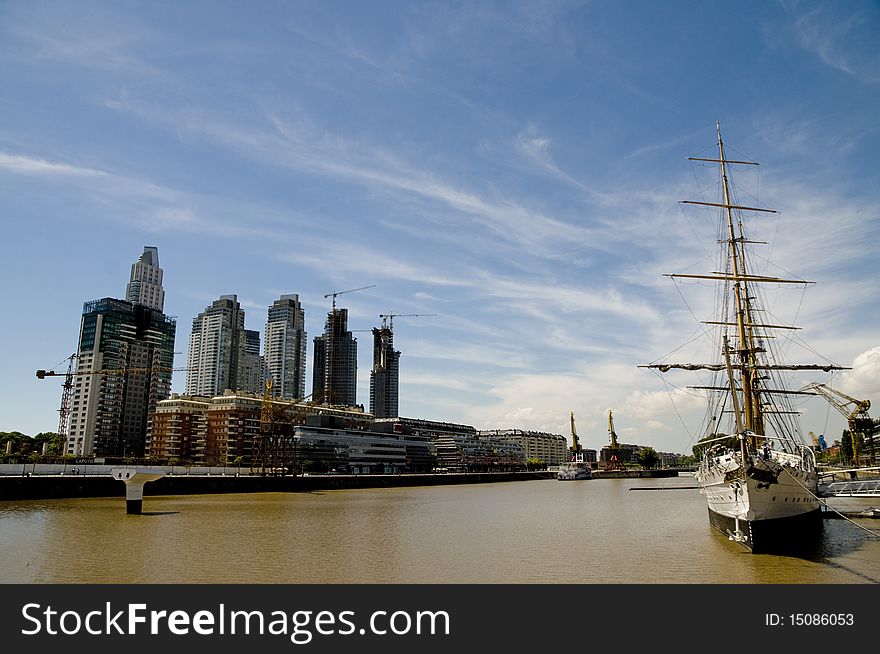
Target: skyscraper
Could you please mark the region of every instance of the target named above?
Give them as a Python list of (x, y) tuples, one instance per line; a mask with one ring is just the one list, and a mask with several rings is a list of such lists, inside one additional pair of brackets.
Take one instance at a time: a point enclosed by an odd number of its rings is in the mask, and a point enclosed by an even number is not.
[(252, 392), (261, 392), (264, 381), (264, 367), (260, 350), (260, 332), (256, 330), (250, 330), (244, 329), (244, 364), (242, 369), (242, 373), (239, 377), (236, 390)]
[(137, 262), (132, 264), (130, 281), (126, 290), (126, 301), (131, 303), (148, 307), (163, 312), (164, 302), (164, 290), (162, 286), (163, 270), (159, 267), (158, 248), (151, 246), (145, 246), (144, 251)]
[(186, 393), (190, 395), (212, 396), (222, 394), (226, 389), (255, 392), (259, 392), (259, 332), (244, 329), (245, 314), (237, 300), (237, 295), (222, 295), (194, 319), (190, 338), (186, 387)]
[(70, 416), (65, 453), (77, 455), (117, 456), (122, 455), (141, 456), (144, 452), (150, 415), (158, 402), (169, 397), (173, 364), (176, 320), (163, 314), (164, 294), (157, 247), (146, 246), (138, 262), (133, 263), (125, 301), (109, 297), (84, 303), (77, 352), (76, 374), (71, 395)]
[(325, 404), (349, 406), (356, 406), (357, 364), (357, 341), (347, 329), (347, 309), (335, 309), (327, 315), (324, 335), (314, 338), (314, 356), (312, 394), (313, 401)]
[(376, 418), (398, 417), (399, 382), (399, 362), (400, 352), (393, 349), (393, 331), (388, 327), (381, 328), (373, 328), (373, 365), (370, 378), (370, 411)]
[[(111, 298), (84, 303), (77, 357), (77, 373), (71, 398), (70, 422), (65, 453), (76, 455), (119, 456), (143, 456), (149, 417), (158, 401), (166, 399), (170, 393), (176, 322), (157, 309)], [(102, 374), (85, 374), (100, 369)]]
[(265, 328), (264, 352), (266, 373), (266, 378), (273, 381), (273, 395), (285, 399), (297, 399), (305, 396), (306, 353), (307, 335), (304, 328), (304, 312), (297, 294), (283, 295), (268, 308), (268, 316)]

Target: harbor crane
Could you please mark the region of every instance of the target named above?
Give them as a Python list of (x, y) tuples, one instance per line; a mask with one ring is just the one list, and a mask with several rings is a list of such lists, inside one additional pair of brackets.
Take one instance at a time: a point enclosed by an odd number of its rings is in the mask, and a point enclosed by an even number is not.
[(620, 449), (614, 425), (612, 411), (609, 409), (608, 422), (608, 427), (611, 443), (605, 467), (606, 470), (624, 470), (625, 466), (620, 457)]
[(336, 297), (339, 295), (352, 292), (373, 288), (377, 285), (374, 284), (367, 286), (341, 291), (336, 291), (323, 295), (324, 299), (332, 296), (332, 310), (335, 311), (336, 309)]
[(868, 400), (859, 400), (827, 385), (815, 382), (801, 388), (801, 392), (812, 391), (826, 399), (847, 421), (848, 428), (853, 438), (853, 455), (857, 464), (859, 459), (858, 445), (859, 439), (855, 436), (860, 435), (869, 449), (868, 455), (871, 465), (876, 463), (874, 440), (874, 422), (868, 413), (872, 403)]
[(573, 410), (570, 413), (570, 427), (572, 439), (572, 446), (571, 451), (574, 453), (580, 452), (582, 448), (581, 447), (578, 436), (576, 432), (575, 424), (575, 420)]

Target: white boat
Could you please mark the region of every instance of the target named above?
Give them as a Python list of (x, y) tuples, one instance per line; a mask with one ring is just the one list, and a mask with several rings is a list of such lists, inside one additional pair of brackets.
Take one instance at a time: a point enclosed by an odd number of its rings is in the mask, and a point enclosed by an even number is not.
[(590, 479), (592, 475), (590, 464), (581, 459), (580, 461), (574, 460), (565, 463), (560, 466), (557, 475), (557, 479), (562, 481)]
[(717, 129), (718, 158), (693, 157), (694, 161), (719, 165), (718, 201), (685, 201), (690, 204), (716, 208), (719, 219), (718, 243), (721, 247), (716, 270), (705, 274), (674, 274), (669, 277), (714, 281), (718, 286), (715, 316), (703, 328), (712, 338), (715, 361), (708, 363), (656, 363), (641, 367), (654, 368), (664, 373), (672, 369), (704, 371), (712, 377), (706, 385), (690, 387), (708, 392), (709, 402), (706, 431), (697, 446), (702, 458), (695, 476), (707, 501), (710, 524), (753, 552), (798, 549), (815, 543), (822, 526), (815, 455), (804, 441), (791, 397), (805, 392), (786, 389), (786, 371), (827, 371), (844, 369), (828, 363), (787, 365), (781, 361), (782, 339), (775, 338), (794, 326), (774, 324), (764, 302), (764, 287), (813, 283), (797, 279), (784, 279), (774, 275), (756, 274), (753, 263), (765, 259), (752, 256), (753, 247), (761, 243), (751, 240), (745, 230), (743, 213), (777, 213), (768, 209), (746, 206), (734, 197), (730, 173), (733, 166), (754, 166), (755, 162), (727, 159), (719, 125)]
[(593, 476), (589, 461), (585, 461), (584, 454), (577, 435), (575, 426), (574, 415), (571, 411), (570, 418), (571, 431), (572, 437), (571, 460), (561, 465), (557, 473), (557, 479), (563, 481), (589, 479)]

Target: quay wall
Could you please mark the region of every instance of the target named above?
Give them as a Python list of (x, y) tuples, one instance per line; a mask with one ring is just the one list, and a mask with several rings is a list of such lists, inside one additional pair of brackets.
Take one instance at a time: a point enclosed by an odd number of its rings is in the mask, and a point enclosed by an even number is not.
[[(144, 496), (260, 492), (303, 492), (346, 489), (446, 485), (517, 481), (555, 478), (555, 471), (525, 472), (362, 475), (310, 475), (293, 477), (242, 475), (173, 474), (146, 484), (144, 488)], [(43, 499), (98, 497), (119, 497), (125, 495), (125, 484), (109, 476), (109, 472), (105, 475), (40, 475), (22, 476), (0, 475), (0, 500)]]

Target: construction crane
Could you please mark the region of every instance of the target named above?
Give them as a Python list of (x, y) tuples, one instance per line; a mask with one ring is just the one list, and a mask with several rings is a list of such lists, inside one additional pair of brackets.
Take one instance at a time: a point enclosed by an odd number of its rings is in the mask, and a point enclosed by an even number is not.
[(299, 400), (294, 400), (290, 406), (298, 404), (298, 410), (292, 417), (288, 414), (286, 408), (279, 406), (272, 396), (273, 381), (269, 379), (265, 383), (260, 419), (260, 429), (254, 441), (251, 469), (253, 473), (278, 475), (287, 473), (288, 467), (296, 469), (296, 442), (294, 436), (295, 425), (302, 424), (312, 405), (311, 401), (306, 401), (310, 394)]
[(69, 361), (67, 372), (57, 372), (53, 370), (38, 369), (35, 376), (41, 380), (47, 377), (64, 376), (65, 380), (62, 389), (61, 405), (59, 409), (59, 426), (58, 433), (63, 438), (67, 438), (67, 431), (74, 376), (93, 375), (116, 375), (147, 374), (153, 372), (168, 372), (189, 370), (185, 367), (175, 368), (158, 366), (147, 368), (130, 368), (87, 370), (74, 370), (74, 361), (77, 356), (75, 352), (65, 360)]
[(874, 443), (874, 421), (868, 414), (871, 404), (869, 400), (859, 400), (824, 384), (813, 382), (802, 388), (801, 392), (812, 391), (826, 399), (847, 421), (847, 425), (852, 437), (853, 451), (853, 457), (857, 465), (859, 460), (858, 444), (859, 440), (856, 436), (861, 435), (870, 450), (868, 456), (872, 466), (876, 461)]
[[(62, 394), (61, 405), (59, 409), (59, 422), (58, 433), (62, 439), (66, 439), (68, 422), (70, 410), (70, 403), (72, 394), (74, 370), (74, 364), (77, 354), (75, 353), (66, 359), (69, 363), (66, 373), (57, 373), (65, 375), (65, 381), (62, 388)], [(46, 375), (46, 371), (42, 370), (38, 370), (36, 374), (38, 378), (43, 379)], [(55, 375), (54, 371), (49, 371), (53, 375)]]
[(612, 411), (609, 409), (608, 422), (608, 427), (611, 443), (609, 450), (609, 457), (605, 465), (605, 470), (616, 470), (614, 469), (624, 470), (625, 466), (620, 457), (620, 450), (614, 425)]
[(335, 311), (336, 309), (336, 297), (339, 295), (356, 291), (364, 290), (369, 288), (373, 288), (377, 285), (371, 285), (343, 291), (336, 291), (323, 295), (324, 298), (332, 297), (332, 310)]
[(436, 314), (379, 314), (379, 316), (382, 320), (382, 329), (390, 329), (393, 333), (393, 317), (430, 317), (438, 315)]

